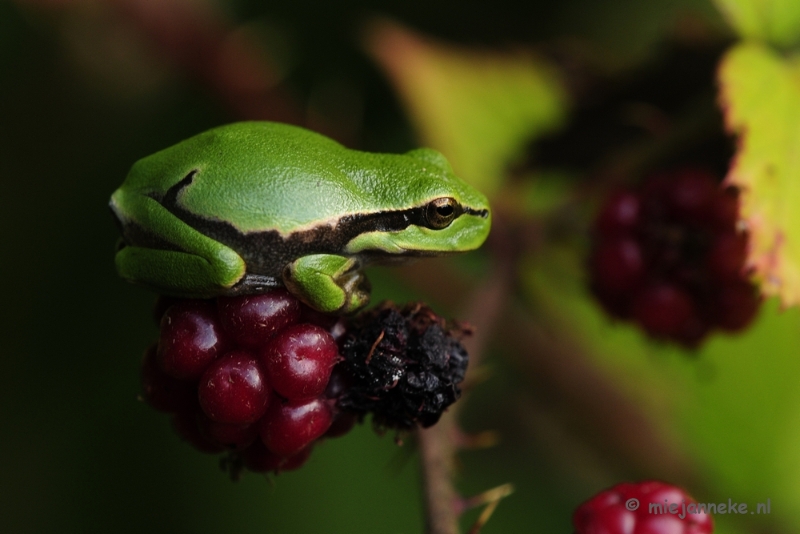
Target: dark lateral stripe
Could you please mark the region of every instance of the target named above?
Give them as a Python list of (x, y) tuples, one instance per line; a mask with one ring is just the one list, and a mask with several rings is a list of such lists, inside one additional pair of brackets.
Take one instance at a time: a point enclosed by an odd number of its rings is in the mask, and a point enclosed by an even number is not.
[[(189, 212), (180, 206), (177, 201), (180, 191), (192, 183), (198, 172), (193, 170), (183, 179), (171, 187), (159, 201), (168, 211), (203, 234), (231, 248), (241, 255), (246, 262), (248, 273), (279, 277), (284, 267), (296, 258), (312, 254), (339, 254), (354, 237), (369, 232), (398, 232), (412, 225), (427, 227), (426, 206), (365, 214), (344, 215), (334, 226), (322, 226), (292, 233), (285, 237), (276, 230), (242, 233), (230, 223), (210, 220)], [(462, 208), (461, 213), (483, 217), (488, 217), (488, 211)]]
[(489, 214), (489, 209), (484, 209), (478, 210), (468, 207), (463, 207), (463, 214), (466, 214), (476, 216), (483, 218), (487, 218)]
[(153, 197), (164, 206), (173, 206), (177, 205), (177, 197), (180, 191), (192, 183), (199, 171), (195, 169), (186, 174), (188, 175), (169, 188), (161, 199)]

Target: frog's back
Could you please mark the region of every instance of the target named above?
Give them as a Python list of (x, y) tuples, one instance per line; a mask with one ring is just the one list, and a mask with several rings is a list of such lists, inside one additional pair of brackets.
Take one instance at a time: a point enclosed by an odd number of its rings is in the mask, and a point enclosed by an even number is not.
[(343, 214), (368, 209), (370, 203), (345, 169), (352, 167), (350, 151), (329, 138), (294, 126), (268, 122), (248, 122), (219, 127), (200, 134), (136, 162), (123, 187), (155, 197), (164, 197), (172, 191), (178, 206), (201, 218), (229, 222), (241, 232), (276, 230), (282, 233), (291, 232), (327, 219), (334, 220)]

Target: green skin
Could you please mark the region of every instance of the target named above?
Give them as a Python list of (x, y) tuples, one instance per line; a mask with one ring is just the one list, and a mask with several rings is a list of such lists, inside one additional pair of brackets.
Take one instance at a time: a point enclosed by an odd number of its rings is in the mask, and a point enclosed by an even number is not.
[(298, 127), (268, 122), (245, 122), (219, 127), (198, 135), (136, 162), (121, 187), (114, 192), (109, 203), (122, 229), (122, 245), (116, 255), (116, 267), (123, 278), (172, 296), (199, 298), (265, 292), (282, 285), (315, 310), (331, 313), (352, 313), (368, 303), (369, 286), (361, 270), (366, 264), (467, 251), (479, 247), (488, 235), (491, 221), (487, 198), (456, 177), (444, 156), (431, 149), (416, 149), (402, 155), (364, 153), (346, 148), (328, 138)]

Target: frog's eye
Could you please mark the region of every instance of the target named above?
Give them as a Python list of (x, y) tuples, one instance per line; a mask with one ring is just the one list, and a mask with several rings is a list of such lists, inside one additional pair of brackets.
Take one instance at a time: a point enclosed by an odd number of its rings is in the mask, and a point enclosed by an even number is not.
[(460, 206), (454, 198), (448, 197), (444, 197), (433, 200), (426, 206), (426, 218), (427, 226), (432, 229), (443, 229), (450, 225), (455, 218), (460, 214)]

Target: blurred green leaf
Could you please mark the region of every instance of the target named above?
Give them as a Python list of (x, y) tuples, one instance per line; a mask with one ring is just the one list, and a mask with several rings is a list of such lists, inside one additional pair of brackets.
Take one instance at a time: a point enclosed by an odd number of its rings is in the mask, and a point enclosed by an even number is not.
[(716, 4), (739, 34), (743, 37), (761, 39), (780, 46), (789, 46), (800, 42), (800, 3), (795, 0), (715, 0)]
[(565, 95), (554, 73), (547, 65), (526, 54), (496, 54), (458, 49), (424, 39), (394, 24), (383, 22), (374, 25), (367, 46), (372, 54), (386, 71), (403, 98), (424, 143), (443, 152), (447, 156), (457, 173), (487, 194), (498, 191), (507, 166), (534, 136), (559, 124), (565, 113)]
[(739, 136), (738, 150), (727, 180), (742, 188), (742, 213), (747, 222), (751, 238), (750, 263), (754, 266), (763, 291), (769, 295), (779, 295), (786, 306), (800, 303), (800, 212), (796, 206), (800, 194), (800, 65), (796, 58), (782, 58), (761, 44), (746, 43), (733, 48), (722, 61), (720, 72), (721, 96), (727, 128)]

